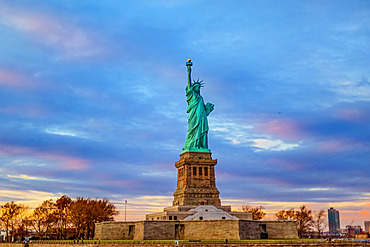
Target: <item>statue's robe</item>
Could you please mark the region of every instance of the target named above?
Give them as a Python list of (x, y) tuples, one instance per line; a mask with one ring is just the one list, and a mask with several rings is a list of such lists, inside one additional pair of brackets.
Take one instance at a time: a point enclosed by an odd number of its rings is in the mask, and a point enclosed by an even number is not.
[(208, 126), (207, 115), (207, 111), (202, 96), (198, 93), (194, 91), (194, 83), (190, 88), (186, 87), (186, 94), (188, 106), (187, 110), (188, 116), (188, 131), (186, 137), (185, 145), (182, 151), (195, 151), (210, 152), (208, 149), (208, 142), (207, 135), (209, 127)]

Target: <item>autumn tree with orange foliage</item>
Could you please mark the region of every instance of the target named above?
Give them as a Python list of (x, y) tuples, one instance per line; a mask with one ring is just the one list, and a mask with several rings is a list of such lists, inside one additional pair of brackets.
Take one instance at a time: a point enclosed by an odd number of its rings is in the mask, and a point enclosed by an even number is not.
[(252, 219), (255, 220), (259, 220), (263, 218), (266, 214), (267, 213), (263, 212), (264, 207), (262, 206), (258, 206), (254, 207), (246, 204), (247, 205), (242, 205), (242, 211), (245, 212), (252, 212)]
[(20, 217), (22, 210), (26, 207), (13, 203), (15, 202), (8, 203), (1, 207), (0, 216), (1, 222), (3, 222), (8, 236), (8, 242), (16, 234), (24, 234), (26, 223), (36, 231), (38, 239), (67, 239), (72, 237), (82, 239), (91, 239), (94, 237), (95, 223), (106, 221), (113, 221), (118, 212), (113, 204), (107, 199), (87, 199), (80, 197), (74, 200), (65, 195), (53, 202), (52, 199), (44, 201), (43, 203), (33, 210), (32, 214), (28, 217)]
[(293, 208), (289, 210), (282, 210), (275, 214), (275, 218), (278, 220), (295, 220), (295, 212)]
[(51, 231), (53, 226), (55, 210), (56, 209), (55, 204), (52, 199), (48, 199), (50, 200), (45, 200), (41, 205), (36, 208), (28, 219), (28, 224), (36, 231), (37, 235), (40, 239), (43, 239), (50, 234)]
[(279, 220), (292, 220), (296, 221), (297, 225), (298, 235), (301, 238), (311, 230), (312, 222), (313, 222), (312, 211), (308, 209), (305, 205), (302, 205), (299, 210), (295, 211), (293, 208), (289, 210), (285, 211), (286, 210), (282, 210), (275, 214), (275, 218)]
[(75, 234), (77, 238), (86, 239), (92, 239), (94, 236), (95, 227), (95, 223), (106, 221), (112, 221), (117, 214), (118, 216), (118, 211), (116, 211), (115, 206), (106, 199), (100, 200), (95, 200), (88, 198), (78, 198), (72, 202), (69, 208), (69, 216), (72, 223), (75, 229)]
[(12, 241), (13, 237), (17, 237), (17, 229), (21, 227), (23, 228), (23, 219), (22, 214), (25, 210), (27, 208), (23, 205), (14, 203), (14, 201), (9, 202), (11, 203), (8, 202), (4, 205), (0, 207), (0, 221), (3, 225), (5, 227), (6, 237), (6, 241), (8, 242)]
[(65, 195), (63, 195), (63, 196), (56, 200), (55, 205), (56, 209), (54, 215), (54, 229), (56, 233), (57, 237), (57, 239), (67, 239), (67, 228), (68, 228), (72, 227), (70, 225), (69, 227), (70, 221), (68, 213), (70, 207), (72, 203), (72, 199)]

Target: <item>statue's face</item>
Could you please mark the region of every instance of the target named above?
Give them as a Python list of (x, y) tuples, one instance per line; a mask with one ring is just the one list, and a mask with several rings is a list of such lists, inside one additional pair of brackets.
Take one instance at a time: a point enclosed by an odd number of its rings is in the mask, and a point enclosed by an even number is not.
[(198, 84), (194, 84), (194, 90), (195, 92), (199, 92), (200, 90), (200, 84), (196, 83)]

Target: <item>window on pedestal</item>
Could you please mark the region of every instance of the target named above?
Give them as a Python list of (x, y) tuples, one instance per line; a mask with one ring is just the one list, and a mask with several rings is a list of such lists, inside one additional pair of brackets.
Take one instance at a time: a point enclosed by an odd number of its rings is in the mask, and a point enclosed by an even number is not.
[(206, 167), (204, 167), (204, 176), (208, 177), (208, 168)]
[(202, 167), (199, 167), (199, 176), (202, 176)]
[(196, 176), (196, 169), (197, 171), (196, 167), (193, 167), (193, 176)]
[(179, 176), (180, 178), (183, 177), (184, 172), (183, 168), (181, 168), (177, 171), (179, 171)]

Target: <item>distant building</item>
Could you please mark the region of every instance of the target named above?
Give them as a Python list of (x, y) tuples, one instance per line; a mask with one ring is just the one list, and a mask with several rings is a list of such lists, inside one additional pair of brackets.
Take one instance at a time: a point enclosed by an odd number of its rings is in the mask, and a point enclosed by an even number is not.
[(361, 232), (362, 232), (362, 227), (359, 225), (355, 226), (354, 225), (355, 233), (356, 234), (357, 234)]
[(346, 228), (347, 232), (347, 236), (351, 238), (353, 238), (358, 234), (362, 232), (362, 230), (361, 226), (358, 225), (356, 226), (347, 225)]
[(340, 224), (339, 211), (333, 208), (329, 208), (331, 209), (328, 209), (328, 216), (329, 228), (329, 232), (332, 234), (337, 234), (339, 229), (340, 229)]
[(370, 221), (364, 221), (364, 231), (370, 233)]
[(347, 237), (352, 238), (354, 238), (356, 234), (355, 229), (355, 227), (350, 225), (347, 225), (346, 228), (347, 234), (346, 232), (347, 236)]

